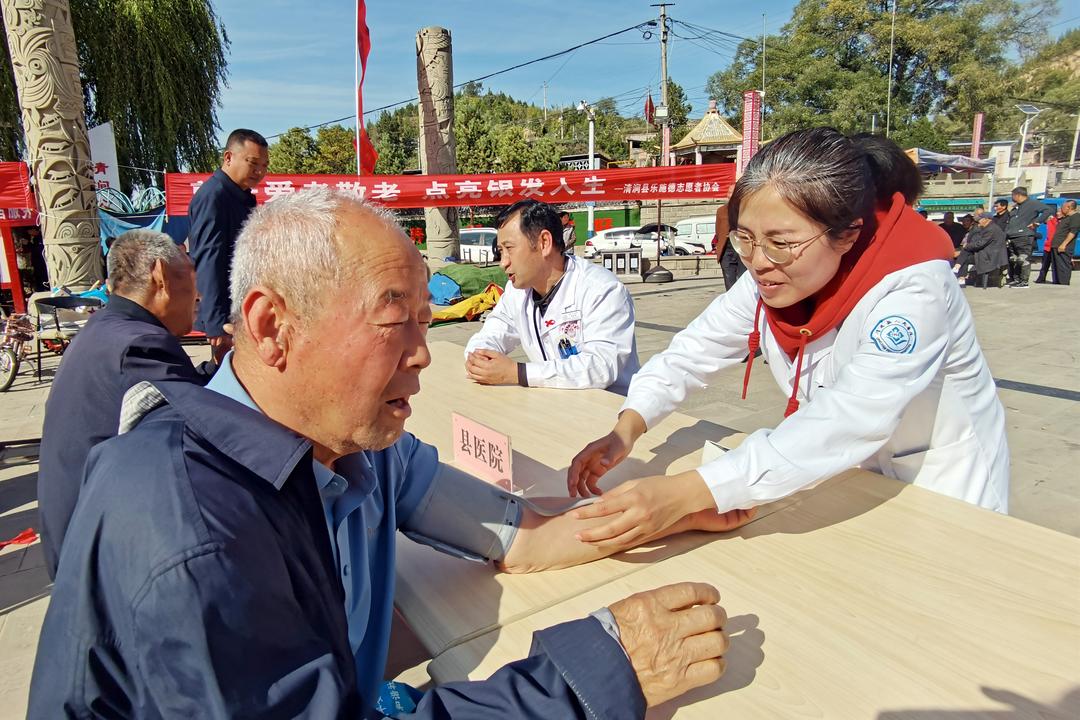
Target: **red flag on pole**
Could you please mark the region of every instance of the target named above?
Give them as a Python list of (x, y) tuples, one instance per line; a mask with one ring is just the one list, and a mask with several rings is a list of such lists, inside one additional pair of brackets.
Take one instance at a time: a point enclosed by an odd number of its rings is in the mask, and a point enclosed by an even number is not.
[(371, 46), (370, 35), (366, 20), (366, 7), (365, 0), (357, 0), (357, 22), (356, 93), (357, 166), (359, 175), (373, 175), (378, 156), (364, 127), (362, 90), (364, 78), (366, 74), (366, 65)]
[(647, 124), (654, 125), (655, 113), (655, 107), (650, 93), (646, 100), (644, 108), (644, 116)]

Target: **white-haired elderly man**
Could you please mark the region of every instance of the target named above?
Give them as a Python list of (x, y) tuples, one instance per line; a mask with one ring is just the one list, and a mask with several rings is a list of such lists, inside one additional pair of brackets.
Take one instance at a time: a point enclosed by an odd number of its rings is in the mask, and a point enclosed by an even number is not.
[[(506, 569), (529, 570), (579, 563), (615, 551), (579, 543), (573, 534), (590, 523), (564, 515), (545, 519), (520, 499), (439, 463), (435, 449), (403, 431), (422, 370), (431, 362), (425, 338), (431, 315), (424, 262), (401, 228), (384, 212), (326, 189), (285, 196), (254, 211), (238, 240), (231, 273), (235, 347), (206, 389), (183, 383), (143, 384), (127, 394), (121, 435), (99, 446), (88, 463), (87, 484), (74, 517), (41, 637), (31, 690), (30, 717), (95, 716), (104, 707), (114, 717), (377, 717), (382, 712), (425, 718), (633, 718), (655, 704), (720, 677), (727, 641), (716, 589), (688, 582), (634, 595), (588, 617), (538, 632), (530, 657), (505, 667), (486, 681), (442, 686), (391, 710), (378, 705), (388, 647), (394, 589), (394, 544), (397, 530), (456, 554), (484, 558)], [(729, 529), (746, 518), (745, 515), (686, 517), (678, 528)]]
[(82, 484), (84, 465), (92, 446), (116, 435), (124, 393), (138, 382), (176, 379), (205, 385), (214, 369), (208, 362), (196, 368), (176, 338), (191, 332), (197, 301), (194, 267), (185, 250), (164, 233), (147, 230), (132, 230), (116, 238), (107, 257), (110, 298), (105, 308), (93, 315), (65, 352), (46, 403), (38, 481), (38, 496), (44, 556), (49, 575), (54, 578), (64, 536)]

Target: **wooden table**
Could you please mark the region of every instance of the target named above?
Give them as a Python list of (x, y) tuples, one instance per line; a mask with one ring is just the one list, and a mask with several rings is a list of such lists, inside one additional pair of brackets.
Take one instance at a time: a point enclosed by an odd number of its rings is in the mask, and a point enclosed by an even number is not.
[(484, 678), (504, 664), (527, 655), (532, 631), (579, 617), (632, 593), (673, 582), (688, 580), (711, 582), (720, 589), (732, 640), (727, 673), (720, 682), (650, 711), (650, 718), (787, 718), (953, 720), (1080, 717), (1080, 540), (869, 473), (857, 472), (729, 536), (650, 566), (481, 636), (435, 657), (428, 669), (435, 682)]
[[(756, 521), (733, 534), (687, 533), (663, 545), (564, 570), (520, 576), (499, 575), (490, 568), (450, 558), (404, 539), (399, 542), (397, 606), (434, 659), (427, 670), (437, 682), (485, 678), (503, 664), (525, 656), (534, 630), (579, 617), (633, 593), (680, 580), (707, 581), (720, 588), (732, 638), (728, 672), (722, 681), (649, 713), (656, 718), (857, 718), (943, 720), (1080, 717), (1080, 540), (869, 473), (853, 470), (765, 510)], [(465, 380), (460, 346), (434, 342), (432, 367), (425, 371), (408, 428), (451, 458), (450, 411), (455, 410), (512, 435), (516, 482), (537, 485), (529, 494), (565, 495), (565, 467), (584, 442), (609, 431), (622, 398), (600, 391), (569, 391), (476, 386)], [(698, 466), (704, 440), (730, 437), (729, 429), (676, 414), (641, 438), (631, 457), (605, 479), (605, 487), (644, 474), (675, 472)]]
[[(476, 385), (464, 377), (463, 348), (450, 342), (431, 343), (432, 364), (421, 376), (422, 392), (412, 400), (413, 414), (406, 427), (411, 432), (439, 449), (441, 459), (448, 462), (453, 458), (450, 414), (455, 411), (512, 436), (514, 482), (528, 488), (527, 497), (550, 496), (566, 497), (566, 471), (574, 455), (588, 442), (610, 431), (624, 398), (601, 390), (564, 390)], [(684, 552), (713, 538), (705, 533), (688, 533), (653, 547), (572, 568), (531, 575), (512, 576), (496, 573), (491, 567), (458, 560), (398, 536), (396, 605), (433, 657), (455, 645), (641, 569), (648, 562), (654, 562)], [(630, 457), (604, 477), (602, 487), (610, 487), (632, 477), (679, 472), (699, 466), (704, 442), (726, 438), (736, 443), (741, 436), (726, 428), (676, 413), (639, 439)], [(786, 505), (790, 499), (763, 509), (758, 518)]]

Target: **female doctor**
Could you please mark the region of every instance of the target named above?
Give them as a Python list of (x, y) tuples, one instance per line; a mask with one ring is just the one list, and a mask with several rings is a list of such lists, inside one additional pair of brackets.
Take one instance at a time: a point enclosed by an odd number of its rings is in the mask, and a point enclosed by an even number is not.
[(690, 392), (705, 387), (716, 373), (747, 358), (743, 397), (759, 346), (778, 385), (789, 397), (785, 418), (774, 430), (757, 430), (736, 449), (695, 470), (666, 478), (633, 479), (609, 491), (598, 502), (575, 511), (578, 517), (608, 517), (608, 522), (577, 536), (586, 543), (617, 544), (659, 531), (689, 513), (747, 509), (790, 495), (855, 465), (1002, 513), (1007, 512), (1009, 465), (1003, 410), (976, 335), (971, 311), (950, 269), (953, 247), (945, 233), (910, 209), (923, 184), (916, 168), (895, 144), (879, 138), (849, 138), (827, 127), (796, 131), (775, 141), (754, 157), (737, 183), (728, 206), (732, 244), (750, 270), (634, 376), (614, 430), (577, 454), (567, 475), (570, 495), (599, 494), (597, 479), (626, 457), (640, 435), (674, 411)]

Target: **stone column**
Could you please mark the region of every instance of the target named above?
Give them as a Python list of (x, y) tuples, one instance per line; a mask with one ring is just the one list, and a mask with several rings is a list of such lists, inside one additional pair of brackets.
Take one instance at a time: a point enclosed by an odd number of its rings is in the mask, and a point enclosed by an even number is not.
[[(448, 30), (438, 27), (428, 27), (420, 30), (416, 37), (420, 135), (420, 155), (421, 171), (425, 174), (456, 174), (456, 148), (454, 132), (454, 107), (451, 34)], [(444, 265), (443, 259), (448, 256), (460, 257), (457, 207), (433, 208), (425, 208), (427, 253), (429, 265), (435, 269)]]
[(54, 287), (65, 286), (75, 291), (85, 290), (104, 278), (99, 240), (96, 199), (75, 40), (68, 0), (0, 0), (21, 109), (30, 167), (35, 183), (50, 284)]

